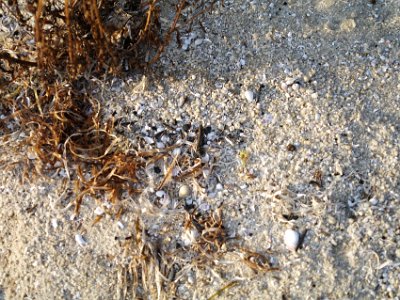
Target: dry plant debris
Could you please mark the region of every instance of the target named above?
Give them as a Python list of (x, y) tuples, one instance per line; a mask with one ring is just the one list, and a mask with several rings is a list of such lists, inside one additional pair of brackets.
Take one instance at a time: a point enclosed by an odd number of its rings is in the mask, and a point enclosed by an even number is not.
[[(75, 212), (78, 213), (82, 199), (86, 194), (98, 198), (99, 194), (109, 194), (111, 203), (116, 203), (122, 189), (131, 193), (140, 192), (142, 182), (136, 176), (137, 171), (151, 161), (162, 159), (168, 149), (162, 153), (158, 151), (142, 152), (132, 149), (114, 133), (114, 119), (103, 120), (99, 101), (91, 95), (87, 80), (95, 76), (106, 76), (110, 73), (122, 75), (123, 71), (142, 68), (157, 60), (175, 32), (179, 35), (179, 30), (189, 27), (196, 17), (211, 9), (216, 1), (177, 1), (175, 11), (172, 15), (168, 26), (161, 24), (161, 1), (47, 1), (39, 0), (30, 2), (14, 1), (0, 3), (0, 11), (7, 16), (10, 32), (0, 49), (1, 102), (0, 106), (1, 118), (0, 128), (3, 141), (9, 139), (11, 134), (20, 131), (27, 137), (21, 140), (20, 149), (30, 153), (30, 159), (21, 161), (27, 175), (32, 176), (33, 171), (42, 174), (63, 168), (68, 178), (75, 181)], [(160, 189), (171, 179), (170, 172), (159, 185)], [(195, 170), (187, 170), (187, 174), (180, 174), (181, 179)], [(177, 160), (177, 156), (169, 168), (171, 172)], [(163, 22), (169, 21), (163, 17)]]

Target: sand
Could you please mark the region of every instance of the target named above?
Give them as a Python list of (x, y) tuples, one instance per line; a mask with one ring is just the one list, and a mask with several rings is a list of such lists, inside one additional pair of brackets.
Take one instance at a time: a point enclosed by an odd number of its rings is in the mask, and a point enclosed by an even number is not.
[[(231, 246), (215, 260), (189, 265), (177, 262), (182, 274), (161, 298), (170, 299), (207, 299), (223, 287), (231, 284), (217, 299), (399, 299), (400, 291), (400, 79), (400, 4), (397, 0), (355, 1), (312, 0), (296, 1), (225, 1), (225, 7), (217, 6), (213, 12), (202, 17), (189, 34), (183, 36), (183, 50), (174, 41), (151, 72), (131, 74), (129, 79), (116, 79), (100, 84), (96, 93), (102, 103), (105, 117), (113, 114), (121, 121), (117, 133), (133, 142), (146, 126), (163, 126), (169, 128), (172, 140), (178, 138), (177, 130), (190, 123), (193, 128), (203, 125), (207, 130), (208, 173), (203, 175), (200, 189), (194, 179), (185, 181), (192, 191), (191, 200), (206, 210), (222, 209), (226, 233), (242, 247), (264, 255), (277, 270), (269, 272), (255, 271), (243, 262), (239, 248)], [(91, 226), (97, 203), (85, 201), (79, 218), (71, 220), (72, 209), (67, 207), (68, 200), (62, 180), (56, 177), (39, 181), (19, 183), (19, 174), (2, 171), (0, 207), (0, 299), (130, 299), (123, 273), (125, 254), (118, 237), (128, 236), (134, 231), (136, 215), (140, 214), (151, 236), (171, 240), (175, 246), (185, 240), (183, 200), (177, 196), (182, 182), (173, 182), (164, 190), (177, 205), (170, 203), (152, 208), (149, 203), (157, 197), (152, 187), (139, 199), (125, 199), (126, 211), (119, 223), (112, 217), (105, 218), (95, 226)], [(286, 229), (293, 229), (302, 235), (303, 240), (297, 252), (286, 248), (283, 237)], [(84, 244), (77, 243), (76, 234), (83, 236)]]

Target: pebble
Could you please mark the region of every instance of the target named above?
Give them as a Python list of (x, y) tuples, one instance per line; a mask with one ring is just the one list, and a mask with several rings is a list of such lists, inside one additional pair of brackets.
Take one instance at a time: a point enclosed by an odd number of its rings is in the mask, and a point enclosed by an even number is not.
[(284, 242), (287, 248), (288, 249), (292, 251), (296, 251), (300, 241), (300, 236), (298, 232), (292, 229), (287, 229), (284, 234)]
[(179, 189), (179, 198), (184, 198), (188, 197), (190, 193), (190, 189), (188, 185), (182, 185)]
[(254, 99), (254, 95), (253, 91), (249, 90), (245, 91), (244, 95), (246, 99), (250, 102), (252, 102)]

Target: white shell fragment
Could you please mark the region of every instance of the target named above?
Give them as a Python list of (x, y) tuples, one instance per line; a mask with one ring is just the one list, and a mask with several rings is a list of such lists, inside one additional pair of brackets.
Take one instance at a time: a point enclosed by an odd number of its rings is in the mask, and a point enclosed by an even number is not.
[(82, 235), (78, 234), (75, 235), (75, 240), (79, 246), (83, 247), (87, 245), (87, 242), (83, 239)]
[(287, 248), (288, 249), (292, 251), (296, 251), (296, 250), (299, 245), (300, 240), (300, 236), (298, 232), (294, 230), (290, 229), (287, 229), (284, 234), (284, 242)]
[(181, 237), (182, 240), (185, 246), (189, 246), (196, 242), (197, 238), (199, 237), (199, 233), (196, 229), (192, 228), (193, 229), (188, 229), (184, 231)]
[(254, 95), (253, 91), (249, 90), (245, 91), (244, 95), (246, 99), (250, 102), (252, 102), (254, 99)]
[(188, 197), (190, 193), (190, 189), (188, 185), (182, 185), (179, 189), (179, 198), (184, 198)]
[(98, 216), (100, 216), (104, 214), (104, 210), (100, 207), (96, 207), (95, 211), (94, 209), (94, 214)]
[(118, 220), (117, 225), (120, 230), (122, 230), (126, 227), (125, 226), (120, 220), (119, 222)]
[(163, 190), (160, 190), (156, 192), (156, 196), (160, 198), (164, 197), (166, 194)]
[(57, 229), (58, 227), (58, 220), (56, 218), (52, 218), (54, 219), (51, 219), (51, 224), (54, 229)]

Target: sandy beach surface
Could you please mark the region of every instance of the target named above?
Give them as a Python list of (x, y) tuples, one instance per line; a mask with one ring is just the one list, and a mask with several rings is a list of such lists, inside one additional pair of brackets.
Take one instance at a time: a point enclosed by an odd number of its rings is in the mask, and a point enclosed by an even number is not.
[[(125, 247), (122, 240), (138, 230), (138, 215), (149, 241), (159, 241), (166, 253), (179, 253), (165, 263), (170, 271), (161, 274), (158, 270), (164, 261), (149, 265), (148, 290), (155, 290), (144, 299), (298, 299), (400, 299), (400, 13), (400, 2), (396, 0), (363, 0), (345, 1), (323, 0), (258, 0), (250, 1), (224, 0), (224, 6), (217, 5), (212, 13), (202, 16), (189, 33), (181, 35), (181, 46), (174, 40), (153, 69), (144, 74), (135, 73), (124, 79), (115, 78), (101, 84), (93, 79), (96, 94), (102, 105), (105, 119), (112, 114), (117, 121), (116, 133), (134, 144), (143, 139), (153, 148), (163, 148), (180, 140), (193, 141), (201, 125), (204, 135), (203, 171), (197, 177), (174, 180), (159, 191), (151, 180), (142, 194), (122, 200), (125, 210), (120, 220), (108, 215), (92, 227), (92, 222), (103, 208), (95, 200), (83, 201), (80, 216), (74, 218), (62, 174), (37, 181), (21, 183), (19, 173), (2, 169), (0, 179), (0, 300), (23, 299), (132, 299), (132, 276), (125, 267), (144, 253)], [(214, 214), (217, 222), (221, 211), (227, 241), (214, 256), (196, 257), (191, 248), (200, 234), (185, 227), (185, 214), (188, 207), (196, 207), (205, 214)], [(151, 165), (148, 172), (157, 179), (168, 167), (164, 165)], [(9, 159), (5, 147), (1, 158), (3, 162)], [(169, 279), (161, 277), (174, 271)], [(151, 254), (158, 249), (147, 249)]]

